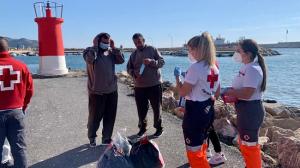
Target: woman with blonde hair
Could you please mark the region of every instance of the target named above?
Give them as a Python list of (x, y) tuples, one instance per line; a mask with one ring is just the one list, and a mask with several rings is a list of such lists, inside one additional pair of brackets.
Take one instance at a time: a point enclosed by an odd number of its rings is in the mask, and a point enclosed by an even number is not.
[(174, 72), (176, 79), (176, 83), (180, 96), (185, 97), (186, 101), (185, 107), (186, 111), (184, 117), (182, 125), (186, 148), (187, 155), (191, 168), (210, 168), (206, 155), (207, 146), (206, 142), (207, 136), (207, 132), (213, 120), (214, 112), (214, 96), (219, 86), (219, 71), (215, 64), (216, 60), (216, 50), (211, 35), (207, 32), (203, 32), (200, 36), (196, 36), (190, 39), (187, 44), (188, 48), (189, 58), (192, 63), (187, 72), (183, 84), (180, 80), (181, 71), (179, 67), (175, 67)]
[(261, 99), (262, 99), (262, 95), (266, 88), (267, 74), (265, 62), (263, 57), (259, 51), (259, 46), (254, 40), (250, 39), (246, 39), (239, 42), (237, 49), (233, 57), (235, 61), (243, 64), (240, 69), (239, 72), (234, 79), (232, 84), (232, 88), (226, 89), (224, 95), (228, 97), (234, 97), (238, 100), (235, 103), (235, 108), (237, 112), (237, 125), (239, 136), (239, 144), (241, 152), (244, 158), (245, 162), (247, 168), (262, 168), (260, 146), (258, 143), (259, 130), (264, 118), (265, 112)]

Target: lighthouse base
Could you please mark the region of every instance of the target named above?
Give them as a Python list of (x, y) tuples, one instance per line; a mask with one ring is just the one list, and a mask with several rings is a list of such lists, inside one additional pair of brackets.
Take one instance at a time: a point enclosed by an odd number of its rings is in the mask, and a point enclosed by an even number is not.
[(39, 75), (46, 76), (52, 76), (63, 75), (68, 74), (68, 70), (66, 66), (65, 56), (40, 56), (39, 61)]

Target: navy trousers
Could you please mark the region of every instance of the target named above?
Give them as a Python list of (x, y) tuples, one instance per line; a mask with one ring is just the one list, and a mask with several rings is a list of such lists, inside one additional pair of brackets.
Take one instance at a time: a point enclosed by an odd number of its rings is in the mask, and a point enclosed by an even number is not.
[(207, 100), (202, 102), (196, 101), (186, 100), (186, 111), (183, 119), (183, 123), (182, 125), (185, 142), (186, 146), (193, 147), (197, 147), (201, 146), (204, 142), (205, 138), (206, 140), (208, 136), (208, 130), (213, 120), (214, 112), (213, 101), (210, 99)]

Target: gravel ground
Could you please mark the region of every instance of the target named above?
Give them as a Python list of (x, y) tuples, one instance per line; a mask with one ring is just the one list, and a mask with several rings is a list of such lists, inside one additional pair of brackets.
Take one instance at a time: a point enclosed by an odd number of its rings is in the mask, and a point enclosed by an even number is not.
[[(89, 168), (96, 167), (97, 160), (106, 147), (99, 145), (95, 148), (89, 148), (87, 144), (88, 143), (86, 126), (88, 113), (87, 108), (88, 101), (87, 97), (86, 82), (87, 78), (83, 77), (73, 78), (65, 77), (63, 78), (39, 79), (34, 79), (35, 89), (35, 94), (29, 107), (26, 119), (26, 127), (28, 150), (28, 161), (31, 168), (73, 168), (80, 167)], [(160, 138), (153, 140), (158, 144), (164, 158), (166, 164), (166, 168), (183, 168), (188, 167), (182, 133), (181, 126), (181, 120), (174, 116), (166, 112), (162, 113), (165, 132)], [(119, 99), (117, 117), (114, 133), (119, 132), (129, 137), (133, 137), (138, 131), (137, 125), (138, 119), (134, 98), (127, 96), (130, 92), (125, 85), (119, 83)], [(244, 168), (242, 159), (239, 152), (236, 148), (230, 147), (222, 144), (224, 152), (228, 160), (224, 165), (217, 166), (221, 168)], [(154, 134), (155, 130), (152, 126), (153, 124), (152, 112), (148, 113), (149, 123), (148, 135)], [(98, 132), (97, 144), (101, 142), (101, 127)]]

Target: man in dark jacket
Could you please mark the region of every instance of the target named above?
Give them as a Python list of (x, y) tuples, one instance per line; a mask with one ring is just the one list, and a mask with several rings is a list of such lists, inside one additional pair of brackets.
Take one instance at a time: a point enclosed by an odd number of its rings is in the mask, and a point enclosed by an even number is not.
[(11, 151), (14, 161), (14, 167), (19, 168), (26, 168), (27, 166), (26, 148), (25, 137), (25, 122), (24, 124), (25, 111), (30, 101), (33, 94), (33, 82), (32, 77), (26, 65), (20, 61), (13, 58), (8, 52), (8, 43), (6, 39), (0, 36), (0, 155), (2, 155), (3, 145), (6, 137), (11, 147)]
[(85, 61), (87, 65), (88, 83), (87, 83), (89, 98), (89, 114), (87, 128), (88, 126), (88, 137), (90, 141), (90, 146), (95, 148), (97, 135), (96, 133), (99, 128), (101, 120), (103, 119), (102, 142), (103, 144), (107, 144), (111, 143), (111, 138), (115, 121), (117, 108), (118, 97), (117, 78), (115, 74), (115, 64), (122, 64), (124, 61), (124, 57), (120, 50), (115, 48), (114, 43), (109, 34), (105, 33), (100, 33), (94, 38), (93, 43), (93, 47), (89, 47), (84, 51), (83, 56)]
[(162, 93), (162, 80), (160, 68), (162, 68), (165, 63), (158, 50), (151, 46), (145, 44), (145, 40), (140, 32), (133, 35), (133, 41), (137, 49), (132, 53), (128, 62), (127, 66), (127, 70), (129, 74), (133, 77), (135, 86), (134, 90), (135, 92), (135, 99), (137, 107), (139, 122), (138, 126), (140, 130), (137, 135), (139, 138), (145, 134), (147, 125), (147, 120), (146, 118), (149, 106), (149, 100), (152, 107), (154, 115), (154, 127), (156, 128), (156, 132), (152, 135), (155, 137), (159, 137), (163, 132), (162, 122), (161, 115)]

